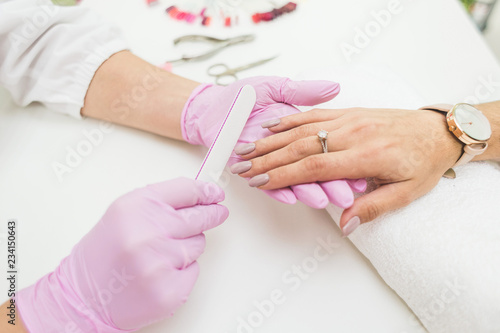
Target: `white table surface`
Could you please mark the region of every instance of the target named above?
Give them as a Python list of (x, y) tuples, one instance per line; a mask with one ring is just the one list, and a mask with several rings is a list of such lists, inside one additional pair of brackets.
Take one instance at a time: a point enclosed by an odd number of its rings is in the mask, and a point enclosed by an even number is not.
[[(196, 332), (219, 333), (237, 332), (238, 317), (246, 319), (256, 310), (254, 302), (269, 299), (272, 290), (281, 289), (286, 300), (256, 328), (238, 332), (419, 332), (423, 330), (403, 301), (384, 283), (375, 270), (348, 240), (342, 240), (338, 229), (325, 211), (317, 211), (300, 204), (289, 206), (276, 202), (257, 190), (249, 188), (243, 180), (232, 177), (226, 189), (226, 204), (232, 213), (224, 225), (207, 234), (208, 249), (200, 261), (202, 273), (189, 301), (173, 318), (148, 328), (143, 332)], [(0, 220), (4, 224), (10, 218), (17, 218), (20, 230), (19, 243), (20, 278), (18, 288), (25, 287), (53, 269), (72, 247), (98, 220), (110, 203), (120, 195), (145, 184), (182, 176), (194, 176), (206, 150), (134, 130), (116, 126), (81, 164), (59, 182), (52, 168), (53, 161), (64, 162), (67, 147), (74, 147), (85, 138), (82, 131), (98, 128), (98, 122), (91, 119), (80, 121), (53, 113), (38, 104), (22, 109), (14, 105), (5, 91), (0, 90)], [(293, 76), (307, 69), (347, 64), (339, 46), (343, 42), (352, 43), (356, 27), (362, 28), (372, 20), (371, 11), (388, 7), (388, 0), (357, 0), (343, 1), (313, 0), (301, 2), (296, 12), (269, 24), (245, 25), (229, 29), (186, 25), (167, 18), (162, 10), (173, 2), (161, 2), (160, 6), (148, 9), (141, 0), (84, 0), (85, 4), (122, 27), (135, 53), (156, 64), (180, 54), (171, 44), (172, 39), (183, 34), (202, 33), (224, 36), (253, 32), (259, 37), (253, 44), (236, 46), (207, 61), (177, 67), (176, 73), (200, 81), (210, 80), (205, 73), (207, 66), (221, 61), (233, 66), (278, 54), (278, 60), (242, 73), (240, 77), (259, 75)], [(402, 10), (360, 54), (353, 57), (353, 63), (383, 64), (407, 80), (429, 103), (445, 101), (454, 102), (475, 94), (476, 89), (483, 89), (481, 79), (490, 76), (500, 83), (500, 67), (456, 0), (401, 0)], [(303, 280), (295, 292), (282, 276), (293, 266), (309, 261), (320, 239), (330, 237), (337, 245), (335, 251)], [(482, 100), (500, 99), (500, 88), (478, 97)], [(2, 290), (8, 289), (2, 281)]]

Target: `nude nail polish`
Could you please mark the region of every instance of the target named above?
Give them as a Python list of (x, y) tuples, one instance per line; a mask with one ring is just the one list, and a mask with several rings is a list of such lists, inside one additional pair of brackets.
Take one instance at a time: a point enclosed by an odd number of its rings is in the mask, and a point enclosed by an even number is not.
[(257, 146), (253, 143), (250, 143), (241, 145), (235, 147), (234, 152), (239, 155), (245, 155), (250, 153), (254, 151), (256, 147)]
[(281, 121), (281, 119), (274, 119), (265, 122), (261, 124), (262, 128), (269, 128), (279, 125)]
[(254, 177), (249, 180), (249, 185), (252, 187), (258, 187), (263, 185), (269, 182), (269, 175), (267, 174), (262, 174)]
[(230, 167), (230, 171), (234, 174), (240, 174), (246, 172), (251, 169), (252, 165), (252, 162), (250, 161), (243, 161), (245, 162), (240, 162), (235, 164)]
[(349, 220), (343, 228), (342, 231), (343, 234), (342, 237), (346, 237), (348, 236), (358, 228), (361, 223), (360, 220), (361, 219), (357, 216), (355, 216)]

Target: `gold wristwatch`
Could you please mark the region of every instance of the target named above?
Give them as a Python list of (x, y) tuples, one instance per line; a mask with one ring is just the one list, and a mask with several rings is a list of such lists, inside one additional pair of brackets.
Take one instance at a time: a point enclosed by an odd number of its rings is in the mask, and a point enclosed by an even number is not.
[[(471, 161), (474, 157), (483, 153), (488, 148), (488, 141), (492, 134), (490, 123), (484, 114), (472, 105), (463, 103), (460, 103), (455, 105), (441, 104), (423, 107), (421, 110), (430, 110), (445, 113), (448, 128), (458, 140), (464, 144), (463, 153), (453, 167), (459, 166)], [(444, 177), (451, 178), (455, 178), (455, 172), (451, 169), (445, 173)]]

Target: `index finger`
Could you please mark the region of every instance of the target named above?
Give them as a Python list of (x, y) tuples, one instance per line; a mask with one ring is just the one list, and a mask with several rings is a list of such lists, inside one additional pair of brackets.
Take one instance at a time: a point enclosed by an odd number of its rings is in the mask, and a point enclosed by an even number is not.
[(263, 123), (263, 127), (267, 128), (271, 131), (275, 133), (286, 131), (291, 129), (302, 125), (320, 122), (324, 122), (338, 119), (345, 114), (353, 110), (354, 109), (315, 109), (284, 117), (279, 119), (279, 124), (277, 120), (269, 124), (277, 124), (273, 126), (267, 126)]
[[(375, 171), (365, 166), (357, 155), (347, 149), (339, 152), (312, 155), (297, 162), (293, 163), (271, 170), (266, 173), (268, 180), (266, 184), (259, 186), (260, 189), (267, 190), (276, 189), (293, 185), (322, 181), (328, 181), (348, 178), (352, 179), (358, 178), (375, 177)], [(261, 174), (254, 177), (263, 178)]]
[[(255, 147), (250, 153), (239, 155), (245, 159), (252, 159), (278, 150), (285, 147), (294, 142), (308, 137), (315, 136), (321, 129), (332, 131), (339, 129), (341, 125), (330, 121), (328, 122), (320, 122), (302, 125), (296, 128), (269, 136), (258, 140), (254, 143)], [(238, 147), (236, 147), (235, 152), (237, 151)]]

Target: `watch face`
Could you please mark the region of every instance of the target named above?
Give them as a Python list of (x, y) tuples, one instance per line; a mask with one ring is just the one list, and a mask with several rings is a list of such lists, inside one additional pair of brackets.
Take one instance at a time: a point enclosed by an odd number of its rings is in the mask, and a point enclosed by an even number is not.
[(473, 139), (482, 141), (490, 138), (492, 133), (489, 121), (481, 112), (474, 107), (468, 104), (458, 104), (455, 108), (453, 112), (456, 122), (460, 129)]

